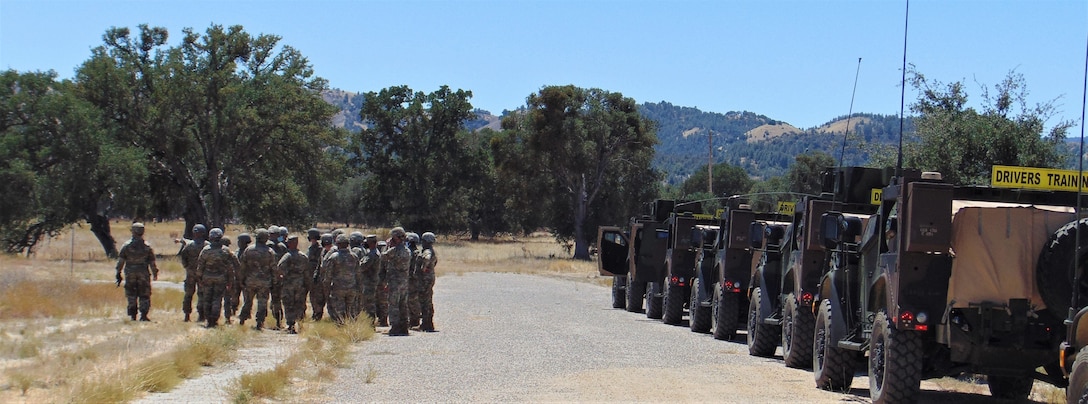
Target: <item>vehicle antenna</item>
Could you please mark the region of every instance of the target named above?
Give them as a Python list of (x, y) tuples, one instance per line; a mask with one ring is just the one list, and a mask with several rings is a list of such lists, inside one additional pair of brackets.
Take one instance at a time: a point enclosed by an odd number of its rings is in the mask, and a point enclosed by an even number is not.
[[(1082, 93), (1082, 107), (1080, 135), (1080, 143), (1078, 157), (1078, 188), (1076, 210), (1076, 216), (1077, 230), (1075, 236), (1075, 252), (1074, 257), (1080, 257), (1081, 241), (1082, 200), (1084, 184), (1084, 154), (1085, 116), (1086, 102), (1088, 102), (1088, 39), (1086, 39), (1085, 69)], [(1074, 276), (1072, 300), (1069, 313), (1069, 318), (1073, 318), (1076, 312), (1079, 299), (1079, 287), (1082, 276), (1081, 271), (1078, 270), (1079, 259), (1075, 259), (1070, 263)]]
[[(862, 58), (859, 56), (851, 98), (850, 106), (848, 112), (845, 130), (840, 154), (839, 167), (844, 167), (845, 151), (849, 135), (849, 131), (851, 127), (852, 113), (856, 93), (856, 89), (859, 75)], [(836, 193), (835, 201), (837, 204), (839, 197), (838, 199), (840, 193)], [(839, 184), (844, 190), (847, 184)], [(842, 196), (845, 200), (845, 195)]]
[(906, 0), (906, 7), (904, 29), (904, 36), (903, 55), (901, 72), (902, 76), (901, 81), (901, 103), (899, 137), (896, 170), (895, 176), (897, 183), (902, 176), (903, 162), (903, 139), (905, 112), (906, 63), (907, 57), (907, 36), (909, 24), (909, 0)]

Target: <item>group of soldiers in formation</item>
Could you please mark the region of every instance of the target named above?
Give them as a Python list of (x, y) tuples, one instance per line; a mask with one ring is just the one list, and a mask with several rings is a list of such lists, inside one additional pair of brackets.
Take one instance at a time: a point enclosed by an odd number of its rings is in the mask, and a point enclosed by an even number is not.
[[(331, 320), (340, 325), (365, 313), (378, 326), (389, 326), (389, 336), (408, 335), (410, 326), (424, 332), (434, 332), (432, 297), (437, 259), (434, 251), (435, 235), (429, 231), (421, 236), (398, 227), (393, 228), (388, 241), (378, 241), (377, 236), (358, 233), (344, 234), (342, 230), (322, 234), (318, 229), (308, 229), (307, 237), (310, 243), (307, 253), (299, 251), (299, 236), (289, 234), (286, 227), (273, 226), (268, 229), (258, 229), (253, 237), (245, 232), (237, 236), (238, 248), (234, 253), (230, 248), (230, 241), (219, 228), (208, 229), (200, 223), (192, 228), (193, 239), (178, 239), (182, 246), (178, 253), (186, 273), (182, 306), (185, 321), (190, 321), (193, 296), (197, 296), (197, 320), (210, 328), (218, 326), (221, 312), (226, 324), (231, 324), (231, 317), (237, 314), (240, 326), (249, 320), (256, 300), (255, 329), (263, 329), (269, 303), (278, 330), (286, 323), (286, 332), (298, 333), (297, 325), (305, 316), (307, 295), (313, 311), (311, 320), (322, 320), (326, 306)], [(152, 280), (157, 280), (158, 271), (153, 250), (143, 239), (144, 225), (135, 222), (132, 226), (132, 238), (121, 247), (116, 268), (118, 286), (124, 280), (129, 316), (132, 320), (148, 321)]]

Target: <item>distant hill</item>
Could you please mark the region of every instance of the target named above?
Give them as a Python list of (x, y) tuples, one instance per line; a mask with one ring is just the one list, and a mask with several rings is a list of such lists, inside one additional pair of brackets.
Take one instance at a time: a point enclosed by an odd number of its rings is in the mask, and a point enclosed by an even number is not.
[[(848, 120), (846, 116), (837, 117), (815, 128), (801, 129), (782, 121), (752, 112), (734, 111), (723, 113), (701, 111), (696, 108), (680, 106), (663, 101), (656, 103), (644, 103), (639, 106), (642, 115), (655, 122), (660, 143), (655, 148), (654, 166), (665, 174), (665, 181), (671, 184), (679, 183), (698, 170), (704, 169), (708, 161), (708, 133), (713, 139), (713, 157), (715, 162), (726, 162), (743, 167), (753, 178), (759, 179), (784, 174), (796, 155), (810, 151), (823, 151), (839, 159)], [(864, 143), (893, 144), (898, 141), (899, 119), (895, 116), (858, 113), (849, 118), (850, 139), (847, 143), (845, 164), (863, 164), (869, 160), (868, 154), (859, 146)], [(361, 130), (366, 125), (359, 118), (363, 102), (362, 94), (339, 90), (329, 90), (322, 94), (324, 100), (342, 109), (333, 119), (333, 125), (355, 131)], [(501, 131), (501, 117), (481, 109), (476, 109), (477, 118), (464, 123), (469, 131), (484, 128)]]

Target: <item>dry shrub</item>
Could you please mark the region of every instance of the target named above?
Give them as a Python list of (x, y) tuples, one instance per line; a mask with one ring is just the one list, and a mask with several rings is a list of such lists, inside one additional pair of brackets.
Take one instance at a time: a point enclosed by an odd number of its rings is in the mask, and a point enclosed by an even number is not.
[(235, 397), (247, 397), (247, 401), (252, 398), (263, 399), (270, 399), (278, 397), (283, 393), (290, 380), (291, 374), (298, 366), (298, 362), (289, 359), (270, 370), (253, 373), (245, 374), (240, 377), (237, 382)]
[(25, 369), (14, 369), (6, 372), (6, 377), (9, 381), (12, 387), (19, 389), (21, 395), (25, 396), (29, 390), (34, 384), (38, 377)]
[(136, 384), (138, 390), (150, 392), (164, 392), (172, 389), (182, 382), (182, 378), (173, 358), (167, 357), (157, 357), (148, 360), (137, 366), (135, 370), (135, 374), (137, 378)]

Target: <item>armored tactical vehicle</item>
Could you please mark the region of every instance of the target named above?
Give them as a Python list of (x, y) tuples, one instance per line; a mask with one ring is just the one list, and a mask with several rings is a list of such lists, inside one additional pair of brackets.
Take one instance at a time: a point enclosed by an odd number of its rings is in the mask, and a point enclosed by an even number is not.
[(671, 214), (675, 202), (667, 200), (659, 200), (649, 206), (648, 212), (631, 223), (629, 229), (611, 226), (602, 226), (598, 228), (599, 272), (601, 276), (613, 276), (612, 298), (613, 308), (624, 308), (631, 312), (642, 312), (645, 301), (647, 315), (652, 318), (661, 318), (661, 298), (654, 296), (651, 285), (661, 285), (665, 275), (666, 259), (669, 243), (669, 232), (666, 222)]
[(1036, 378), (1062, 387), (1065, 383), (1059, 363), (1059, 346), (1070, 301), (1071, 229), (1076, 228), (1074, 207), (1078, 206), (1076, 193), (988, 187), (959, 187), (941, 182), (939, 173), (899, 176), (882, 191), (880, 208), (870, 217), (832, 210), (822, 215), (820, 237), (832, 253), (830, 269), (820, 282), (813, 357), (814, 377), (819, 388), (842, 389), (849, 386), (855, 371), (863, 365), (866, 351), (871, 397), (875, 403), (914, 402), (921, 380), (965, 373), (985, 375), (993, 397), (1026, 399)]

